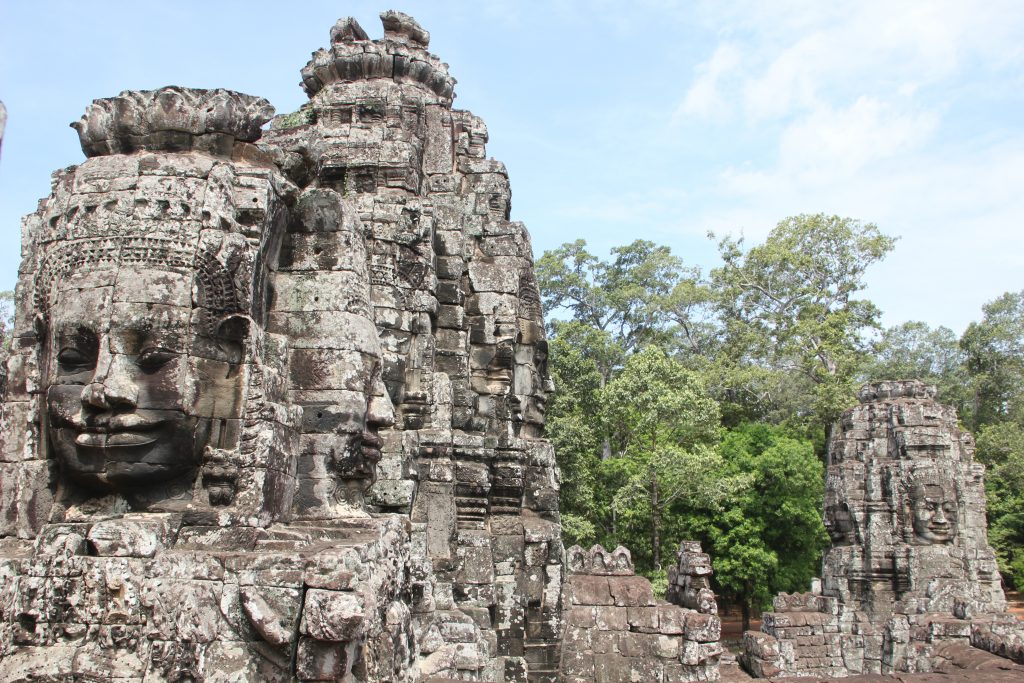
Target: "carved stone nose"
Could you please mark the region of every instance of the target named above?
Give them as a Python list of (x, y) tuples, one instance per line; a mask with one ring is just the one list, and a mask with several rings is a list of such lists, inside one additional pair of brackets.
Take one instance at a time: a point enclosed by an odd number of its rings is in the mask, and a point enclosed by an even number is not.
[(84, 405), (105, 410), (120, 406), (136, 406), (138, 398), (138, 387), (122, 366), (116, 357), (101, 358), (97, 366), (97, 371), (93, 381), (84, 388), (82, 394), (82, 401)]
[(374, 383), (373, 392), (368, 405), (366, 420), (368, 424), (374, 425), (378, 428), (386, 429), (394, 425), (395, 421), (395, 413), (393, 405), (384, 383), (378, 378)]
[(102, 384), (94, 382), (85, 386), (82, 392), (82, 401), (84, 405), (105, 409), (109, 408), (105, 392)]
[(82, 396), (83, 404), (106, 410), (120, 406), (136, 406), (138, 390), (133, 383), (117, 378), (108, 378), (104, 383), (92, 382), (83, 389)]

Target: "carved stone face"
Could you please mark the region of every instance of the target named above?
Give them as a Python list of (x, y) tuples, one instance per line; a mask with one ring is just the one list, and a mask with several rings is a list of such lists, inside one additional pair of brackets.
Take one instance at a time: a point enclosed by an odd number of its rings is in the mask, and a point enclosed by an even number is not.
[(827, 505), (824, 517), (824, 526), (834, 545), (848, 544), (853, 541), (854, 519), (847, 503), (843, 503)]
[(141, 492), (159, 498), (175, 494), (167, 488), (189, 488), (200, 462), (215, 419), (239, 418), (241, 398), (239, 370), (241, 344), (212, 337), (192, 306), (192, 273), (185, 269), (175, 272), (144, 263), (77, 274), (57, 290), (49, 308), (46, 399), (49, 441), (65, 477), (91, 489), (131, 494)]
[(950, 492), (948, 486), (933, 483), (915, 485), (910, 491), (912, 522), (915, 540), (925, 544), (941, 544), (951, 542), (957, 533), (958, 521), (958, 508), (955, 495)]

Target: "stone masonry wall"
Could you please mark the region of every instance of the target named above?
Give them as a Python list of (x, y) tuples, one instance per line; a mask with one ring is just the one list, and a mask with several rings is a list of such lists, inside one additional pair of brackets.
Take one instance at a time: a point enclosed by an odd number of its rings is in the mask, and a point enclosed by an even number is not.
[(646, 578), (635, 575), (628, 550), (621, 547), (609, 552), (596, 545), (587, 552), (575, 545), (567, 551), (566, 613), (562, 647), (561, 680), (567, 683), (617, 683), (625, 681), (703, 681), (718, 680), (718, 662), (722, 649), (718, 642), (722, 623), (716, 614), (707, 614), (655, 599), (650, 582)]

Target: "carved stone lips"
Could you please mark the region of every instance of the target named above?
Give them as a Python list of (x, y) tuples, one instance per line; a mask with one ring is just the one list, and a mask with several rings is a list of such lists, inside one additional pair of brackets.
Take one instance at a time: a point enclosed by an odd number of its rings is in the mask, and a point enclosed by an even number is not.
[(155, 442), (160, 436), (156, 431), (161, 423), (152, 421), (136, 414), (127, 414), (114, 416), (96, 423), (79, 426), (79, 433), (75, 438), (75, 443), (80, 446), (99, 448), (138, 446), (146, 445)]
[(151, 432), (136, 432), (123, 431), (119, 432), (82, 432), (75, 439), (75, 443), (80, 446), (99, 448), (104, 448), (124, 446), (140, 446), (155, 442), (158, 437)]
[(362, 435), (361, 452), (366, 459), (376, 462), (380, 460), (381, 456), (381, 449), (382, 441), (376, 433), (364, 431)]

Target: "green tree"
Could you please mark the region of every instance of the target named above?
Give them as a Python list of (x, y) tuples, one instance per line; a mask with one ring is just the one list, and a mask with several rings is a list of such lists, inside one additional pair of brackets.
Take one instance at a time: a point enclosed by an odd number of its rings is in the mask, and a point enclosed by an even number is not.
[(697, 374), (665, 355), (664, 351), (652, 346), (630, 356), (620, 374), (607, 385), (601, 395), (603, 423), (613, 449), (613, 459), (606, 466), (618, 486), (612, 500), (613, 511), (622, 517), (622, 531), (637, 536), (647, 533), (651, 568), (660, 571), (662, 554), (676, 539), (664, 539), (663, 532), (665, 520), (678, 500), (685, 498), (691, 505), (710, 506), (723, 495), (722, 480), (716, 476), (720, 470), (715, 444), (719, 425), (719, 414), (716, 402), (708, 396)]
[(1024, 586), (1024, 429), (1018, 422), (1003, 422), (983, 427), (977, 437), (977, 459), (987, 466), (986, 483), (989, 530), (989, 541), (995, 550), (1002, 574), (1007, 581), (1019, 590)]
[(837, 216), (814, 214), (785, 218), (771, 232), (763, 244), (746, 249), (742, 240), (723, 239), (718, 243), (723, 266), (711, 272), (730, 343), (730, 355), (741, 362), (761, 363), (776, 371), (799, 374), (812, 387), (811, 404), (802, 408), (813, 412), (819, 422), (828, 425), (854, 400), (854, 378), (870, 349), (863, 333), (878, 326), (879, 311), (870, 301), (855, 297), (865, 286), (864, 271), (894, 248), (894, 239), (882, 234), (875, 225)]
[(821, 551), (827, 544), (821, 513), (824, 493), (824, 471), (811, 442), (794, 436), (784, 427), (747, 423), (727, 432), (722, 439), (720, 450), (723, 463), (722, 478), (734, 482), (745, 481), (746, 485), (734, 487), (720, 514), (709, 518), (703, 531), (713, 552), (716, 582), (723, 597), (740, 604), (746, 630), (753, 609), (764, 606), (776, 592), (805, 590), (820, 566)]
[(908, 379), (917, 379), (936, 385), (938, 389), (938, 400), (956, 407), (962, 416), (969, 405), (968, 376), (966, 371), (965, 356), (953, 331), (943, 326), (932, 329), (924, 322), (910, 321), (905, 323), (885, 329), (875, 345), (875, 351), (860, 373), (865, 381)]
[(970, 323), (959, 342), (965, 355), (970, 396), (962, 416), (977, 438), (977, 459), (987, 466), (986, 487), (990, 543), (994, 546), (1003, 576), (1017, 588), (1024, 585), (1024, 458), (1024, 291), (1006, 293), (983, 306), (982, 321)]
[(550, 341), (549, 369), (556, 388), (547, 405), (547, 432), (555, 448), (562, 475), (561, 507), (563, 532), (568, 543), (577, 543), (586, 547), (598, 541), (600, 529), (606, 524), (607, 507), (598, 504), (602, 498), (600, 464), (605, 439), (598, 417), (601, 411), (600, 390), (604, 383), (602, 368), (621, 364), (621, 350), (612, 341), (609, 334), (577, 322), (559, 322), (558, 332)]
[[(545, 253), (537, 262), (537, 276), (546, 315), (550, 317), (560, 311), (567, 312), (572, 320), (604, 333), (622, 350), (619, 360), (651, 343), (667, 348), (678, 344), (691, 349), (702, 349), (707, 327), (705, 312), (708, 295), (701, 282), (699, 270), (688, 268), (667, 248), (642, 239), (611, 250), (612, 259), (606, 263), (587, 251), (585, 240), (577, 240)], [(601, 365), (604, 381), (609, 380), (617, 366)], [(555, 315), (551, 325), (556, 336), (560, 322)]]
[(1013, 293), (1008, 292), (983, 306), (983, 320), (970, 324), (961, 339), (961, 346), (966, 356), (967, 370), (970, 376), (972, 396), (968, 425), (976, 432), (983, 426), (1009, 420), (1021, 421), (1024, 416), (1024, 291)]

